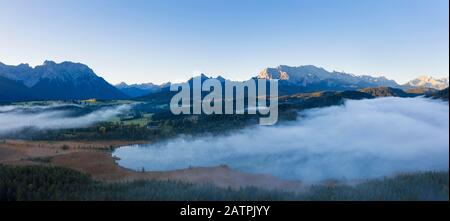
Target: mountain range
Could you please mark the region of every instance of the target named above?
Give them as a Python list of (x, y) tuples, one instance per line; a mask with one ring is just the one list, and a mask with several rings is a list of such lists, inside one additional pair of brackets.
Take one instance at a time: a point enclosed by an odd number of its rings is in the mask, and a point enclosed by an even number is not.
[(322, 68), (311, 65), (292, 67), (284, 65), (281, 65), (275, 68), (266, 68), (258, 74), (257, 78), (262, 79), (277, 79), (284, 82), (302, 87), (306, 90), (343, 90), (382, 86), (387, 87), (401, 87), (395, 81), (382, 77), (373, 77), (364, 75), (358, 76), (342, 72), (335, 72), (337, 71), (330, 72)]
[(124, 99), (128, 97), (123, 93), (102, 78), (97, 76), (94, 71), (84, 64), (69, 62), (56, 63), (52, 61), (46, 61), (41, 65), (32, 68), (27, 64), (21, 64), (16, 66), (0, 63), (0, 101), (13, 101), (36, 100), (62, 100), (95, 98), (100, 99)]
[(449, 78), (444, 78), (436, 79), (432, 77), (428, 76), (421, 76), (411, 81), (410, 81), (404, 85), (402, 85), (406, 88), (416, 88), (420, 87), (437, 89), (438, 90), (442, 90), (448, 87), (449, 87)]
[[(322, 68), (311, 65), (293, 67), (282, 65), (275, 68), (267, 68), (258, 73), (254, 79), (280, 80), (279, 94), (283, 95), (321, 91), (334, 91), (357, 90), (367, 88), (386, 87), (412, 91), (410, 93), (423, 94), (436, 91), (448, 87), (448, 79), (432, 80), (435, 78), (429, 77), (426, 78), (428, 83), (422, 83), (424, 78), (420, 77), (411, 81), (404, 85), (399, 84), (393, 80), (388, 79), (384, 77), (374, 77), (366, 75), (359, 76), (342, 72), (330, 72)], [(129, 96), (134, 97), (142, 96), (145, 94), (150, 94), (162, 91), (167, 91), (163, 88), (170, 86), (170, 82), (163, 85), (155, 85), (151, 84), (152, 87), (143, 87), (147, 84), (135, 85), (127, 85), (122, 83), (116, 86)], [(220, 76), (216, 78), (223, 82), (227, 80)], [(210, 78), (203, 74), (199, 76), (204, 79)]]
[[(93, 70), (81, 63), (68, 62), (56, 63), (52, 61), (46, 61), (41, 65), (32, 68), (28, 64), (12, 65), (6, 65), (0, 62), (0, 102), (24, 101), (29, 100), (63, 100), (96, 98), (97, 99), (121, 99), (141, 97), (151, 94), (155, 94), (168, 91), (171, 82), (159, 85), (151, 83), (129, 85), (123, 82), (114, 86), (95, 74)], [(283, 65), (273, 68), (267, 68), (259, 72), (253, 79), (279, 80), (279, 95), (285, 95), (299, 93), (322, 91), (337, 91), (358, 90), (377, 87), (394, 88), (413, 91), (417, 93), (434, 92), (448, 87), (448, 78), (436, 79), (429, 77), (422, 76), (403, 85), (384, 77), (374, 77), (366, 75), (359, 76), (347, 73), (334, 71), (330, 72), (322, 68), (311, 65), (294, 67)], [(216, 78), (222, 82), (228, 81), (220, 76)], [(201, 79), (209, 78), (202, 74)], [(396, 95), (402, 92), (395, 91)]]
[(139, 97), (153, 93), (155, 93), (159, 92), (164, 88), (170, 86), (170, 82), (164, 84), (158, 85), (151, 83), (135, 84), (131, 84), (129, 85), (124, 82), (118, 83), (120, 84), (114, 85), (114, 86), (125, 94), (130, 97)]
[(312, 91), (329, 90), (352, 90), (370, 87), (387, 87), (403, 89), (426, 88), (441, 90), (449, 86), (449, 78), (436, 79), (429, 76), (421, 76), (405, 84), (401, 85), (396, 82), (385, 77), (374, 77), (366, 75), (360, 75), (360, 76), (342, 72), (330, 72), (322, 68), (311, 65), (309, 65), (294, 67), (283, 65), (281, 65), (275, 68), (266, 68), (257, 75), (257, 78), (262, 79), (279, 79), (281, 84), (294, 85), (299, 87), (303, 87), (304, 92)]

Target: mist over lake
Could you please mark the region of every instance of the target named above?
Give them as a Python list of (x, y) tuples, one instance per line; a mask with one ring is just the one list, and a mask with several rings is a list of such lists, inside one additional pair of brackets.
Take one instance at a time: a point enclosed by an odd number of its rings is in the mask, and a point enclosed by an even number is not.
[(104, 107), (85, 113), (79, 114), (73, 109), (79, 107), (78, 105), (60, 103), (62, 104), (38, 105), (14, 105), (0, 106), (0, 136), (23, 131), (24, 129), (43, 130), (51, 130), (88, 127), (97, 123), (108, 120), (110, 118), (130, 110), (130, 105), (119, 105)]
[(144, 145), (126, 146), (115, 150), (113, 155), (119, 157), (118, 163), (125, 167), (137, 170), (144, 168), (148, 171), (163, 171), (193, 167), (205, 167), (223, 165), (244, 172), (270, 174), (279, 178), (314, 182), (329, 179), (341, 179), (348, 180), (374, 178), (393, 175), (399, 173), (432, 170), (448, 170), (449, 158), (449, 107), (447, 102), (422, 98), (402, 98), (390, 97), (365, 100), (347, 100), (344, 105), (308, 110), (300, 113), (301, 117), (297, 121), (272, 127), (256, 126), (223, 136), (181, 137), (162, 143)]

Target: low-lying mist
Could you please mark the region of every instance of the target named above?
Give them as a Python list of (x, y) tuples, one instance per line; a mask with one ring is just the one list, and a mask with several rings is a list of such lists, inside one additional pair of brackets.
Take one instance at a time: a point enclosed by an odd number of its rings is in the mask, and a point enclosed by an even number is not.
[(150, 145), (130, 146), (117, 149), (113, 154), (121, 159), (118, 164), (126, 167), (139, 170), (143, 168), (154, 171), (160, 171), (202, 166), (215, 166), (225, 164), (231, 168), (246, 172), (270, 174), (280, 178), (313, 182), (329, 179), (353, 180), (389, 176), (398, 173), (428, 170), (448, 170), (449, 160), (449, 103), (423, 98), (380, 98), (360, 101), (348, 100), (345, 105), (309, 110), (301, 113), (302, 118), (289, 124), (267, 127), (259, 126), (240, 131), (228, 136), (210, 136), (199, 138), (181, 137), (168, 142)]
[(20, 105), (0, 106), (0, 135), (11, 134), (22, 130), (31, 128), (36, 130), (53, 129), (62, 129), (86, 127), (96, 123), (110, 119), (110, 118), (130, 110), (130, 105), (123, 105), (108, 107), (104, 107), (94, 111), (75, 117), (70, 109), (60, 109), (58, 108), (72, 107), (77, 105), (72, 105), (56, 104), (58, 105), (38, 106), (24, 106)]

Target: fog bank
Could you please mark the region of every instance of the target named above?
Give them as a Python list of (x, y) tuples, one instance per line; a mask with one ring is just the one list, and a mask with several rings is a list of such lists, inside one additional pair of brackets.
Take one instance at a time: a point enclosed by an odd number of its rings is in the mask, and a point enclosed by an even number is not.
[(295, 122), (285, 125), (266, 127), (260, 126), (244, 130), (228, 136), (194, 138), (178, 138), (169, 142), (151, 145), (131, 146), (118, 149), (112, 154), (121, 158), (118, 163), (126, 167), (139, 170), (143, 167), (147, 170), (161, 171), (186, 168), (190, 166), (216, 166), (224, 163), (232, 168), (247, 172), (271, 174), (280, 178), (308, 181), (318, 181), (328, 179), (362, 179), (393, 175), (397, 173), (427, 170), (448, 170), (449, 156), (449, 103), (423, 98), (395, 98), (391, 97), (358, 101), (350, 100), (343, 105), (310, 110), (300, 113), (303, 117)]
[(73, 105), (57, 105), (41, 106), (0, 106), (0, 135), (3, 135), (20, 131), (24, 129), (32, 128), (37, 130), (48, 129), (62, 129), (86, 127), (99, 122), (107, 120), (130, 109), (130, 105), (124, 105), (109, 107), (104, 107), (81, 116), (71, 116), (71, 110), (51, 110), (55, 108), (67, 106), (75, 106)]

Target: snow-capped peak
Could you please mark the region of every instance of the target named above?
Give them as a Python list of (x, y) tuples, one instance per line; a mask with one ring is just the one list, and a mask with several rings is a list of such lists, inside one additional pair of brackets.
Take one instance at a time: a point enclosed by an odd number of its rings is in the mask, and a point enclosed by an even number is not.
[(359, 76), (343, 72), (338, 72), (336, 71), (330, 72), (322, 68), (311, 65), (307, 65), (295, 67), (292, 67), (284, 65), (281, 65), (275, 68), (267, 68), (262, 71), (258, 74), (257, 78), (262, 79), (274, 79), (285, 80), (292, 83), (296, 84), (300, 84), (305, 86), (311, 83), (317, 83), (323, 81), (331, 81), (329, 80), (340, 82), (340, 83), (364, 87), (372, 85), (373, 86), (379, 86), (398, 87), (399, 85), (394, 81), (388, 79), (384, 77), (373, 77), (366, 75)]
[(439, 78), (441, 79), (434, 78), (430, 76), (422, 75), (413, 80), (412, 80), (407, 83), (406, 84), (407, 87), (421, 87), (432, 88), (440, 90), (447, 88), (449, 85), (449, 78)]

